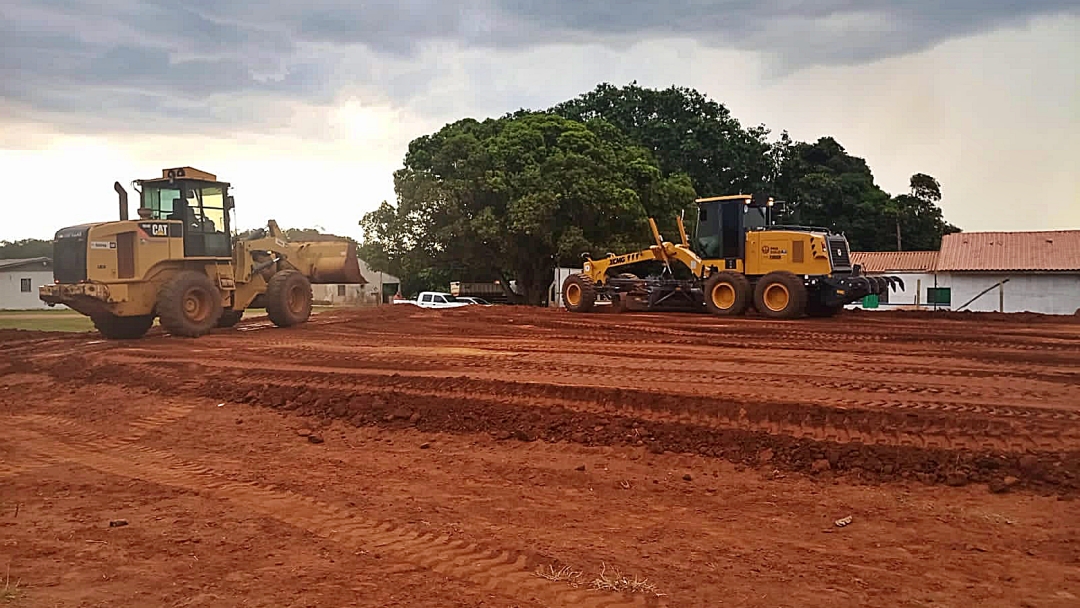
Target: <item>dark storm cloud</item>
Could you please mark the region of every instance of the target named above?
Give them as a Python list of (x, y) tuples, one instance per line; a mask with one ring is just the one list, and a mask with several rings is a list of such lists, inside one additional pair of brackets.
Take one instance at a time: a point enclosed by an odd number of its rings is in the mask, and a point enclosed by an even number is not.
[(735, 0), (704, 2), (697, 0), (485, 0), (453, 3), (441, 0), (409, 0), (347, 3), (331, 0), (240, 2), (236, 0), (7, 0), (0, 9), (0, 108), (10, 120), (46, 120), (73, 128), (103, 130), (139, 128), (139, 121), (162, 117), (172, 119), (156, 127), (200, 130), (240, 122), (255, 123), (273, 114), (273, 103), (329, 103), (340, 86), (351, 85), (397, 99), (411, 99), (439, 74), (439, 63), (409, 63), (419, 48), (430, 42), (451, 42), (461, 46), (496, 51), (555, 43), (600, 40), (614, 45), (663, 36), (690, 37), (705, 45), (761, 52), (789, 69), (815, 64), (858, 63), (920, 50), (951, 38), (1014, 24), (1036, 15), (1077, 11), (1077, 1), (919, 0), (900, 2), (837, 0)]

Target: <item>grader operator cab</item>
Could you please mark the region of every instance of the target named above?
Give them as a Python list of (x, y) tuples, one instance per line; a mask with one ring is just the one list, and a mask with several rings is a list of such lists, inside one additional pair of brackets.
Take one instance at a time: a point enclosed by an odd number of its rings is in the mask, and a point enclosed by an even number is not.
[[(903, 283), (899, 277), (866, 277), (858, 266), (852, 266), (846, 237), (818, 227), (776, 225), (773, 218), (774, 202), (770, 197), (758, 195), (734, 195), (697, 199), (698, 215), (692, 243), (688, 237), (681, 217), (676, 219), (682, 242), (675, 244), (662, 240), (654, 220), (649, 218), (655, 244), (644, 250), (622, 255), (609, 254), (606, 258), (594, 260), (586, 253), (582, 273), (568, 277), (563, 285), (563, 299), (568, 310), (579, 313), (593, 310), (597, 301), (609, 301), (616, 310), (677, 308), (708, 311), (719, 316), (741, 315), (752, 306), (766, 318), (793, 318), (804, 315), (824, 317), (836, 314), (846, 304), (870, 294), (880, 294)], [(643, 278), (623, 271), (627, 266), (653, 260), (662, 264), (660, 275)], [(689, 278), (677, 278), (673, 261), (688, 269)]]
[(109, 339), (130, 339), (144, 336), (157, 317), (162, 327), (172, 335), (198, 337), (217, 327), (230, 327), (239, 322), (246, 308), (265, 308), (272, 323), (283, 328), (308, 321), (312, 304), (311, 283), (363, 283), (355, 246), (346, 241), (290, 242), (272, 219), (266, 235), (246, 241), (232, 235), (230, 217), (235, 201), (229, 193), (230, 184), (196, 168), (184, 167), (162, 170), (162, 177), (132, 182), (141, 197), (137, 220), (129, 220), (127, 192), (118, 182), (114, 184), (120, 203), (120, 220), (61, 228), (54, 237), (54, 284), (40, 287), (39, 298), (51, 306), (62, 304), (90, 317), (98, 330)]

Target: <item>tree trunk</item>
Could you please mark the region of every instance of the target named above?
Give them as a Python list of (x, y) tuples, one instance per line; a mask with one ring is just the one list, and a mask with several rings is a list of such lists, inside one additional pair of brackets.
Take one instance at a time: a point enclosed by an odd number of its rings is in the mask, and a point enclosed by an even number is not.
[(900, 219), (897, 216), (896, 221), (896, 230), (897, 248), (897, 252), (902, 251)]

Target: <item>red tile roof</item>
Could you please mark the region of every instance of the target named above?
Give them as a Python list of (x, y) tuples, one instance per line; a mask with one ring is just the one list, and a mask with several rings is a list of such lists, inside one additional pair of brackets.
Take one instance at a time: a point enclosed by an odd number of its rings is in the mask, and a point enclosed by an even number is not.
[(936, 267), (938, 271), (1080, 271), (1080, 230), (1063, 231), (999, 232), (963, 232), (946, 235), (943, 239)]
[(872, 273), (891, 272), (933, 272), (938, 255), (938, 251), (905, 251), (903, 252), (851, 252), (851, 259), (853, 264), (860, 264), (864, 272)]

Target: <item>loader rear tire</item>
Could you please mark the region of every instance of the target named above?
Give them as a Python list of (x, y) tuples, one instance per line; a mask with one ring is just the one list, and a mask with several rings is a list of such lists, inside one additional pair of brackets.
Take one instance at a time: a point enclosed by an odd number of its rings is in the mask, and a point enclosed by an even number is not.
[(749, 305), (752, 292), (749, 281), (743, 274), (725, 271), (712, 275), (704, 282), (704, 295), (706, 307), (710, 313), (721, 316), (734, 316), (743, 314)]
[(289, 327), (306, 322), (310, 318), (313, 297), (310, 280), (297, 270), (284, 270), (273, 275), (269, 281), (266, 293), (266, 308), (269, 319), (276, 325), (280, 327)]
[(759, 279), (756, 286), (754, 300), (756, 310), (765, 317), (780, 319), (789, 319), (801, 316), (805, 311), (807, 300), (807, 290), (802, 279), (788, 271), (774, 271)]
[(569, 276), (564, 282), (562, 289), (562, 297), (564, 306), (571, 312), (590, 312), (594, 307), (596, 299), (596, 291), (595, 284), (589, 276), (581, 273)]
[(136, 339), (143, 337), (153, 324), (154, 319), (153, 315), (145, 315), (126, 317), (122, 317), (109, 313), (101, 313), (90, 316), (96, 329), (107, 339), (115, 339), (119, 340)]
[(212, 280), (204, 273), (190, 270), (181, 272), (168, 281), (159, 291), (156, 308), (162, 327), (173, 336), (198, 337), (209, 332), (216, 326), (223, 311), (220, 291)]
[(229, 328), (233, 327), (242, 319), (244, 312), (243, 310), (235, 310), (229, 309), (223, 311), (222, 315), (217, 323), (217, 327), (222, 328)]

